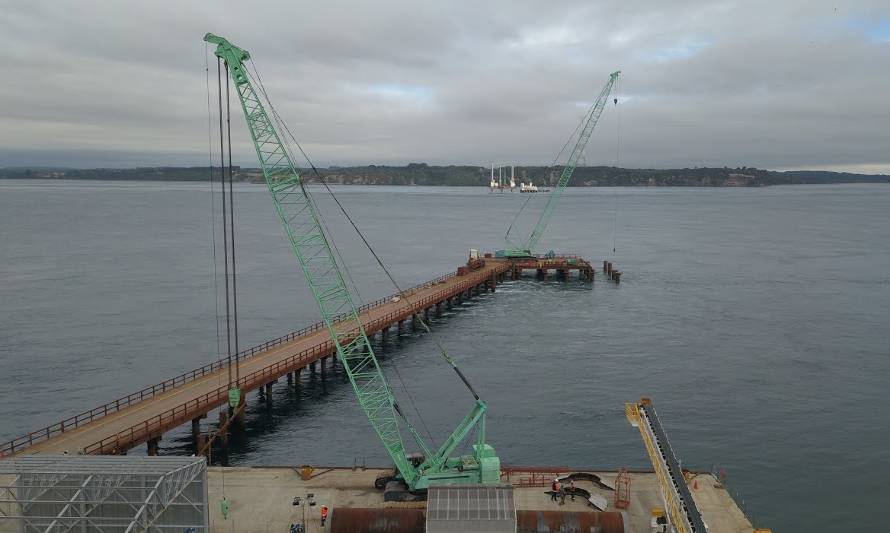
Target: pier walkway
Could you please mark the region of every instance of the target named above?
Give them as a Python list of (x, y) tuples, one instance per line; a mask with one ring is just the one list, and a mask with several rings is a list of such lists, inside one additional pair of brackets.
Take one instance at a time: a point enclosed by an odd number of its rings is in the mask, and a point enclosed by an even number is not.
[[(194, 427), (212, 410), (227, 403), (228, 390), (228, 366), (225, 360), (220, 360), (7, 442), (0, 444), (0, 456), (67, 453), (104, 454), (124, 453), (135, 446), (148, 442), (150, 453), (163, 433), (192, 421)], [(404, 291), (399, 298), (391, 296), (360, 307), (360, 318), (369, 336), (396, 327), (401, 331), (408, 320), (432, 313), (440, 313), (442, 306), (459, 302), (483, 291), (494, 291), (497, 284), (505, 279), (512, 266), (507, 260), (487, 259), (476, 269), (466, 271), (463, 275), (449, 274)], [(308, 367), (314, 370), (318, 362), (323, 373), (328, 358), (335, 365), (335, 349), (322, 322), (241, 352), (238, 385), (244, 395), (273, 383), (280, 378)]]
[[(0, 444), (0, 459), (15, 455), (52, 454), (123, 454), (137, 445), (148, 443), (149, 454), (157, 453), (158, 440), (168, 431), (190, 422), (196, 442), (201, 434), (200, 421), (212, 410), (228, 403), (228, 367), (226, 359), (222, 359), (16, 438)], [(558, 256), (518, 259), (492, 258), (488, 253), (484, 259), (471, 261), (455, 272), (359, 307), (360, 318), (369, 337), (378, 333), (384, 337), (393, 326), (401, 333), (409, 320), (413, 329), (419, 316), (429, 317), (431, 313), (440, 314), (443, 305), (450, 306), (483, 291), (495, 291), (497, 284), (509, 278), (518, 279), (524, 270), (536, 270), (540, 279), (551, 269), (561, 279), (574, 269), (581, 279), (593, 281), (593, 270), (590, 263), (576, 256)], [(251, 391), (270, 392), (272, 384), (282, 377), (296, 378), (305, 367), (315, 372), (319, 366), (323, 378), (328, 365), (336, 365), (335, 348), (323, 323), (316, 324), (241, 352), (239, 358), (237, 385), (243, 398)]]

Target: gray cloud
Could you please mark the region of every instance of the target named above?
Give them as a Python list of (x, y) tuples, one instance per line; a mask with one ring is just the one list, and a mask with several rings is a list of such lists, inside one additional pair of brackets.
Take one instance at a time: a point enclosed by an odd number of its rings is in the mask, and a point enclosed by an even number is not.
[[(570, 2), (268, 2), (259, 7), (238, 3), (10, 2), (0, 13), (4, 81), (0, 86), (0, 165), (128, 166), (133, 165), (206, 164), (208, 145), (204, 33), (211, 30), (250, 50), (274, 102), (312, 157), (320, 164), (431, 162), (486, 164), (490, 162), (549, 163), (613, 69), (622, 68), (621, 105), (605, 112), (585, 157), (589, 164), (615, 164), (618, 123), (621, 130), (620, 165), (649, 167), (746, 165), (773, 168), (828, 168), (890, 173), (890, 105), (890, 5), (865, 0), (848, 6), (802, 0), (795, 2), (664, 2), (640, 3)], [(240, 114), (234, 123), (235, 159), (244, 165), (256, 164)], [(215, 86), (215, 62), (211, 56), (211, 84)]]

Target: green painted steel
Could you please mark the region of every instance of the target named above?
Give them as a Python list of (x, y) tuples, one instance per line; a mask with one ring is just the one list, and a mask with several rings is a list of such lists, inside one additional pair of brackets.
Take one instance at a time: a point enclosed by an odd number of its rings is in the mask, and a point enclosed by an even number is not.
[(518, 249), (508, 249), (505, 255), (509, 257), (527, 257), (533, 255), (533, 251), (544, 232), (549, 222), (558, 201), (570, 180), (577, 164), (604, 109), (612, 89), (620, 74), (620, 71), (614, 71), (611, 75), (594, 103), (588, 111), (583, 120), (583, 126), (576, 143), (564, 167), (557, 184), (551, 192), (537, 223), (523, 245)]
[[(419, 433), (403, 415), (381, 370), (321, 224), (317, 209), (252, 84), (244, 63), (250, 58), (249, 53), (223, 38), (207, 33), (204, 40), (217, 46), (215, 54), (225, 61), (236, 87), (247, 124), (274, 205), (311, 291), (360, 405), (403, 479), (413, 489), (422, 489), (437, 483), (498, 483), (489, 472), (483, 479), (483, 465), (492, 465), (493, 449), (484, 443), (484, 418), (487, 409), (485, 403), (478, 399), (472, 410), (434, 455), (427, 446)], [(403, 422), (426, 459), (416, 467), (409, 458), (400, 431), (399, 418)], [(455, 458), (447, 457), (459, 444), (469, 436), (477, 425), (479, 439), (474, 456)]]

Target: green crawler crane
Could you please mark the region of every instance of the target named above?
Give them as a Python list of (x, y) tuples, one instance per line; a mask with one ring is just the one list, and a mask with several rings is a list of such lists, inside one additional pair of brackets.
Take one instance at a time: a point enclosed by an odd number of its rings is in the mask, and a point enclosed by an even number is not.
[(583, 126), (576, 143), (564, 167), (557, 184), (551, 192), (537, 223), (525, 241), (519, 245), (507, 242), (514, 245), (501, 253), (505, 256), (514, 258), (533, 257), (533, 251), (544, 232), (549, 222), (558, 201), (572, 177), (576, 166), (605, 107), (612, 89), (620, 74), (620, 71), (614, 71), (594, 103), (587, 112), (582, 121)]
[[(436, 485), (457, 484), (497, 484), (500, 480), (500, 462), (492, 447), (485, 442), (485, 419), (487, 407), (449, 358), (450, 363), (476, 398), (473, 408), (441, 446), (433, 451), (403, 414), (379, 365), (321, 224), (317, 208), (306, 191), (305, 185), (255, 89), (245, 63), (250, 57), (249, 53), (221, 37), (208, 33), (203, 40), (216, 45), (215, 54), (224, 61), (236, 89), (246, 121), (276, 212), (279, 217), (344, 368), (362, 409), (395, 465), (397, 475), (413, 492)], [(456, 448), (471, 435), (475, 428), (477, 438), (472, 455), (451, 457)], [(421, 460), (409, 455), (400, 431), (401, 424), (405, 426), (419, 448)], [(346, 318), (334, 319), (345, 314)]]

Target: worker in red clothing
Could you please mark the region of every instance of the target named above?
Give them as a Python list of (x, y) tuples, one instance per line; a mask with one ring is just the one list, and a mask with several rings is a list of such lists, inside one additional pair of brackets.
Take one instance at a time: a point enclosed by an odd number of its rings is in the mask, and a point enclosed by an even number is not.
[(322, 505), (320, 509), (321, 515), (321, 526), (324, 527), (328, 514), (329, 510), (327, 506), (326, 505)]

